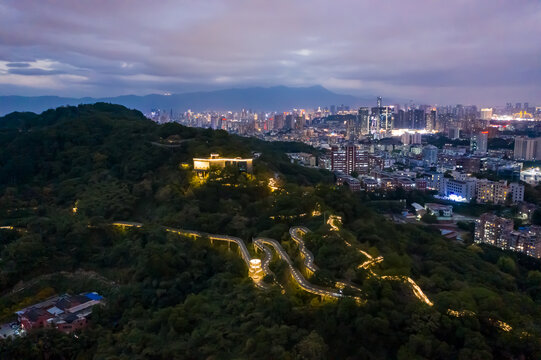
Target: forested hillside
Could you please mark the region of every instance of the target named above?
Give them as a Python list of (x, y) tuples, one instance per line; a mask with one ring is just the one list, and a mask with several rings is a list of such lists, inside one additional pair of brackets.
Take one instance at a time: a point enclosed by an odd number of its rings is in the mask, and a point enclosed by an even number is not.
[[(75, 336), (42, 329), (13, 340), (0, 340), (0, 358), (43, 359), (528, 359), (540, 358), (541, 278), (540, 261), (487, 247), (452, 242), (441, 237), (436, 230), (415, 225), (396, 225), (370, 210), (361, 197), (333, 185), (332, 173), (291, 164), (284, 152), (317, 151), (299, 143), (271, 143), (229, 135), (225, 132), (190, 128), (175, 124), (157, 125), (138, 113), (120, 106), (101, 103), (50, 110), (41, 114), (14, 113), (0, 119), (0, 226), (14, 227), (0, 230), (0, 323), (11, 319), (13, 312), (53, 293), (98, 291), (106, 297), (106, 306), (94, 310), (90, 326)], [(164, 226), (237, 236), (249, 244), (256, 235), (277, 239), (299, 267), (303, 261), (287, 230), (294, 224), (311, 228), (305, 239), (319, 268), (309, 281), (327, 287), (345, 279), (359, 288), (363, 302), (321, 298), (298, 289), (283, 262), (276, 255), (271, 264), (275, 277), (265, 289), (256, 288), (236, 250), (166, 232)], [(192, 157), (212, 154), (249, 157), (257, 153), (253, 175), (225, 168), (201, 181), (191, 169)], [(407, 282), (391, 280), (411, 277), (430, 298), (433, 307), (418, 299)], [(123, 228), (110, 225), (117, 220), (144, 223), (142, 228)], [(385, 258), (369, 269), (358, 266), (368, 259), (362, 254)], [(327, 222), (329, 215), (341, 216), (342, 222), (337, 232)], [(279, 189), (272, 191), (268, 179), (275, 178)]]

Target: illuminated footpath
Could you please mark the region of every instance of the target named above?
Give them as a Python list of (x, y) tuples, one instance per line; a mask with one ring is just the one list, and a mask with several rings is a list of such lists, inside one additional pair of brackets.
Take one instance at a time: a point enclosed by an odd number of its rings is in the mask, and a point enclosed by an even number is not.
[[(354, 299), (359, 303), (366, 302), (359, 297), (343, 295), (341, 290), (346, 286), (361, 292), (358, 287), (348, 282), (338, 282), (334, 284), (338, 290), (323, 288), (310, 283), (294, 265), (292, 260), (279, 242), (273, 239), (260, 237), (253, 239), (253, 244), (256, 250), (263, 251), (264, 259), (252, 258), (244, 241), (236, 237), (225, 235), (218, 235), (195, 231), (165, 227), (166, 231), (194, 239), (206, 237), (212, 242), (218, 241), (237, 244), (241, 257), (248, 266), (250, 275), (257, 287), (264, 288), (268, 287), (262, 280), (267, 275), (271, 275), (270, 264), (272, 257), (271, 246), (280, 258), (287, 263), (293, 279), (301, 289), (313, 294), (327, 298), (343, 298), (348, 297)], [(356, 249), (359, 253), (363, 254), (368, 260), (357, 266), (358, 269), (368, 270), (370, 275), (381, 280), (399, 281), (410, 286), (415, 297), (430, 307), (434, 305), (412, 278), (401, 275), (390, 276), (386, 275), (377, 275), (371, 268), (385, 259), (381, 256), (374, 257), (361, 249)], [(314, 256), (307, 248), (302, 237), (311, 230), (301, 226), (289, 228), (289, 233), (292, 239), (298, 246), (307, 272), (312, 275), (318, 268), (314, 263)], [(474, 312), (466, 310), (456, 310), (448, 309), (447, 314), (455, 317), (476, 316)], [(341, 223), (341, 217), (331, 215), (327, 222), (332, 231), (338, 231)], [(509, 332), (513, 328), (508, 324), (499, 320), (489, 319), (493, 325), (504, 331)], [(111, 225), (125, 228), (130, 227), (141, 228), (143, 224), (135, 222), (116, 222)], [(350, 243), (344, 240), (348, 247), (354, 246)]]
[[(206, 237), (212, 242), (217, 241), (237, 244), (241, 257), (248, 267), (250, 276), (258, 287), (264, 288), (269, 286), (263, 282), (263, 277), (272, 274), (269, 266), (272, 259), (272, 252), (269, 247), (273, 248), (279, 258), (286, 262), (288, 266), (293, 279), (301, 289), (313, 294), (327, 298), (340, 298), (347, 297), (352, 298), (359, 303), (364, 302), (360, 297), (343, 295), (341, 289), (346, 285), (350, 285), (343, 282), (339, 282), (335, 284), (338, 289), (327, 289), (315, 285), (309, 282), (295, 266), (287, 253), (278, 241), (268, 238), (256, 238), (252, 240), (255, 248), (262, 251), (265, 255), (263, 259), (252, 258), (244, 241), (240, 238), (226, 235), (222, 235), (210, 234), (202, 232), (165, 227), (166, 231), (194, 239)], [(295, 235), (294, 241), (298, 244), (305, 262), (304, 264), (307, 270), (313, 272), (317, 269), (313, 263), (313, 256), (310, 251), (306, 248), (301, 238)], [(134, 227), (139, 229), (144, 224), (133, 222), (125, 222), (119, 221), (112, 224), (112, 225), (124, 228)], [(297, 234), (298, 231), (307, 232), (308, 229), (300, 227), (295, 227), (290, 229), (290, 234)], [(359, 287), (350, 286), (356, 290), (360, 291)]]
[[(434, 306), (433, 302), (426, 296), (420, 287), (412, 278), (401, 275), (389, 276), (385, 275), (381, 276), (376, 274), (372, 269), (373, 266), (383, 261), (385, 259), (381, 256), (375, 258), (365, 251), (358, 249), (356, 250), (369, 259), (356, 268), (368, 270), (370, 275), (376, 278), (383, 280), (399, 281), (409, 285), (412, 289), (414, 296), (424, 303), (429, 306)], [(456, 317), (461, 317), (476, 316), (474, 312), (467, 310), (456, 310), (448, 309), (446, 314)], [(332, 214), (328, 219), (327, 223), (330, 227), (332, 231), (339, 231), (339, 226), (341, 223), (341, 218)], [(506, 332), (512, 331), (512, 327), (508, 324), (502, 321), (493, 319), (489, 319), (492, 324), (497, 327)], [(352, 244), (344, 240), (347, 247), (352, 247)]]

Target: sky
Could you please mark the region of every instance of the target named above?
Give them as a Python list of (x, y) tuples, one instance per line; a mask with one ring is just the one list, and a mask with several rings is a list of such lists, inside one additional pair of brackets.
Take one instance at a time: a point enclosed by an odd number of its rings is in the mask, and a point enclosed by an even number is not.
[(541, 106), (541, 0), (289, 0), (90, 0), (1, 0), (0, 5), (0, 95), (55, 95), (75, 97), (89, 96), (100, 97), (128, 94), (171, 93), (258, 86), (304, 86), (321, 85), (335, 92), (360, 96), (377, 96), (437, 104), (469, 104), (502, 105), (506, 102), (526, 101)]

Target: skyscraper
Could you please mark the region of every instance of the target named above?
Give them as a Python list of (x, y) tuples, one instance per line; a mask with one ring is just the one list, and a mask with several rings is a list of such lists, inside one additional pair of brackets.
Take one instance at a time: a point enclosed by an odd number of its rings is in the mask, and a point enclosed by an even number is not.
[(331, 167), (332, 171), (340, 171), (348, 175), (355, 171), (360, 174), (368, 174), (368, 164), (369, 160), (368, 153), (359, 149), (354, 144), (350, 143), (343, 148), (339, 148), (338, 146), (333, 146), (331, 152)]
[(536, 160), (541, 159), (541, 138), (532, 138), (520, 136), (515, 137), (514, 151), (514, 159), (519, 160)]
[(428, 165), (432, 165), (437, 163), (438, 155), (438, 149), (436, 146), (432, 145), (428, 145), (423, 148), (422, 152), (423, 156), (423, 161), (425, 161)]
[(367, 107), (360, 107), (358, 111), (358, 122), (359, 120), (361, 131), (360, 129), (361, 134), (365, 135), (370, 133), (370, 115), (369, 108)]
[(426, 128), (426, 123), (425, 114), (424, 110), (420, 109), (414, 109), (413, 112), (413, 124), (412, 128), (415, 129), (421, 130)]
[(493, 109), (491, 108), (482, 108), (481, 111), (481, 119), (484, 120), (491, 120), (493, 113)]
[(488, 131), (483, 131), (473, 135), (470, 139), (470, 151), (473, 153), (480, 154), (484, 154), (487, 152), (488, 138)]
[(426, 119), (425, 121), (426, 125), (426, 129), (427, 131), (431, 131), (436, 130), (437, 115), (437, 111), (436, 108), (433, 108), (426, 112)]

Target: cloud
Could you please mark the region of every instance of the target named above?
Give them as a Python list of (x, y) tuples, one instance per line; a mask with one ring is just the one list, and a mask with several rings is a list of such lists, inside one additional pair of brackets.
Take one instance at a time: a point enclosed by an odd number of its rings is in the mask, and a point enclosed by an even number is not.
[(11, 74), (15, 74), (32, 76), (34, 75), (38, 76), (47, 75), (54, 75), (63, 74), (66, 72), (59, 70), (50, 70), (35, 68), (11, 68), (8, 72)]
[(22, 62), (18, 62), (16, 63), (6, 63), (6, 66), (9, 68), (25, 68), (30, 67), (30, 64), (28, 63)]
[(7, 0), (0, 5), (3, 20), (0, 24), (0, 84), (13, 84), (13, 87), (2, 86), (1, 93), (15, 89), (21, 94), (41, 92), (53, 94), (77, 96), (104, 96), (128, 93), (180, 92), (231, 87), (285, 85), (307, 86), (321, 84), (333, 90), (358, 95), (379, 95), (439, 103), (493, 101), (535, 101), (541, 97), (541, 26), (541, 2), (533, 0), (510, 1), (496, 0), (458, 0), (443, 2), (389, 0), (377, 1), (343, 0), (339, 2), (320, 0), (305, 1), (227, 0), (193, 1), (189, 0), (133, 1)]

